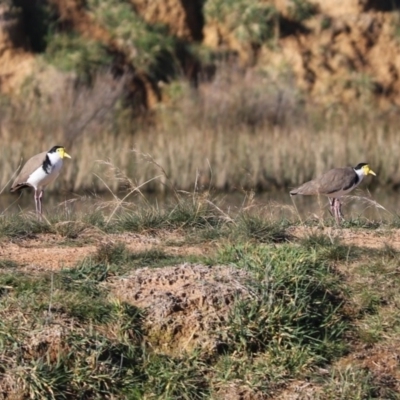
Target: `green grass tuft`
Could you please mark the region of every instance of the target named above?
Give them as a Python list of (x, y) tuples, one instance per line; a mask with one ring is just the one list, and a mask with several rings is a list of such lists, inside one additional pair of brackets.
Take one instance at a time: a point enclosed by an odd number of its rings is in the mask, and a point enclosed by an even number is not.
[(210, 395), (210, 390), (209, 383), (207, 378), (208, 368), (207, 364), (199, 358), (197, 354), (182, 358), (174, 358), (157, 354), (148, 356), (146, 370), (148, 377), (148, 385), (147, 390), (152, 393), (151, 398), (158, 399), (191, 399), (195, 400), (208, 399)]
[(318, 258), (318, 253), (290, 245), (282, 245), (277, 247), (242, 245), (234, 248), (229, 247), (222, 252), (220, 259), (226, 261), (230, 258), (230, 262), (251, 272), (253, 279), (249, 282), (252, 294), (246, 299), (238, 299), (229, 316), (226, 342), (229, 348), (254, 353), (265, 351), (271, 354), (279, 355), (285, 350), (297, 348), (297, 353), (287, 358), (286, 362), (294, 363), (298, 360), (297, 369), (310, 362), (324, 362), (340, 355), (344, 349), (338, 340), (348, 328), (347, 317), (343, 307), (346, 297), (344, 288), (334, 270), (326, 260)]
[(306, 249), (310, 249), (317, 250), (319, 254), (319, 258), (328, 261), (349, 261), (354, 259), (360, 255), (360, 249), (354, 246), (343, 245), (338, 237), (331, 237), (327, 235), (321, 234), (312, 234), (305, 238), (300, 241), (300, 245)]
[(39, 221), (35, 215), (14, 214), (10, 216), (5, 215), (0, 217), (0, 237), (15, 238), (25, 238), (30, 237), (36, 234), (43, 233), (47, 233), (51, 232), (51, 227), (47, 223), (43, 221)]
[(126, 262), (129, 256), (129, 253), (127, 249), (125, 244), (120, 242), (121, 243), (106, 243), (102, 244), (98, 247), (96, 252), (93, 258), (96, 263), (113, 264), (120, 264)]
[(321, 393), (319, 398), (330, 400), (339, 399), (382, 399), (393, 400), (398, 399), (398, 393), (393, 390), (395, 383), (389, 379), (386, 383), (380, 382), (378, 380), (369, 370), (358, 367), (347, 366), (349, 367), (338, 367), (333, 369), (331, 376), (327, 379), (322, 388)]
[(18, 263), (15, 262), (15, 261), (7, 259), (0, 259), (0, 269), (14, 269), (18, 267)]
[(291, 239), (291, 235), (286, 232), (287, 224), (283, 221), (267, 221), (258, 216), (242, 214), (239, 219), (239, 223), (236, 229), (239, 234), (240, 235), (247, 239), (253, 239), (262, 243), (277, 243), (286, 242)]

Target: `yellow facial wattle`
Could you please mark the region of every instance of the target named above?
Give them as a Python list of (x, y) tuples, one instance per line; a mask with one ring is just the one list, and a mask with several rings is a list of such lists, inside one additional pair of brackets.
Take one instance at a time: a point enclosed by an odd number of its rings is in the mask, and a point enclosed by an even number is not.
[(62, 147), (58, 149), (57, 150), (57, 151), (59, 154), (61, 158), (67, 157), (65, 158), (71, 158), (71, 156), (64, 150), (66, 149)]

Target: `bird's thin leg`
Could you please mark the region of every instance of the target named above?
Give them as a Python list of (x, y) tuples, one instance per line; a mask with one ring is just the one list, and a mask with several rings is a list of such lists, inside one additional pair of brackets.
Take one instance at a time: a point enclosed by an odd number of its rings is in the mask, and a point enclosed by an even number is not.
[(339, 203), (338, 209), (339, 215), (342, 220), (344, 220), (344, 216), (342, 212), (342, 204), (340, 200), (341, 199), (338, 199), (338, 203)]
[(338, 217), (337, 204), (337, 200), (339, 199), (333, 198), (329, 198), (330, 208), (331, 213), (335, 220), (338, 225), (339, 222)]
[(332, 216), (335, 216), (335, 198), (330, 198), (329, 196), (328, 201), (329, 199), (330, 209)]
[(341, 202), (339, 198), (337, 198), (335, 202), (335, 218), (338, 225), (340, 224), (340, 221), (344, 219), (341, 210)]
[(335, 205), (335, 218), (337, 225), (340, 225), (340, 219), (339, 210), (340, 204), (338, 200), (336, 198)]
[(44, 194), (43, 188), (40, 192), (38, 200), (39, 200), (38, 206), (39, 204), (39, 211), (41, 217), (42, 215), (42, 204), (43, 192)]
[(36, 214), (39, 215), (38, 200), (38, 193), (36, 189), (35, 188), (34, 194), (35, 206)]

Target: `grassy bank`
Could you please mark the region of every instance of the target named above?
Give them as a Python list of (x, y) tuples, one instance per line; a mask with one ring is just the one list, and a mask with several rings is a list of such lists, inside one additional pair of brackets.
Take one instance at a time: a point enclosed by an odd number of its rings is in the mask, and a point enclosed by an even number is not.
[(334, 228), (331, 220), (311, 221), (304, 225), (297, 220), (270, 220), (267, 208), (252, 208), (249, 203), (234, 212), (223, 212), (212, 199), (194, 196), (187, 200), (180, 199), (164, 209), (147, 206), (129, 209), (102, 208), (82, 214), (69, 214), (61, 210), (42, 223), (27, 214), (3, 215), (0, 219), (0, 238), (3, 250), (0, 259), (1, 316), (0, 333), (0, 356), (3, 366), (0, 372), (0, 392), (14, 398), (62, 398), (181, 399), (288, 398), (295, 393), (306, 398), (337, 399), (396, 398), (400, 395), (398, 357), (399, 304), (398, 219), (377, 223), (366, 220), (348, 221), (344, 228)]
[[(0, 108), (3, 117), (0, 129), (1, 148), (0, 153), (0, 186), (4, 186), (23, 159), (55, 144), (64, 144), (73, 158), (71, 162), (67, 161), (62, 176), (52, 188), (62, 187), (70, 191), (88, 190), (103, 190), (106, 186), (95, 174), (105, 179), (105, 168), (98, 161), (109, 160), (138, 186), (148, 181), (143, 190), (164, 191), (173, 188), (192, 191), (195, 186), (201, 189), (270, 189), (294, 186), (335, 166), (355, 165), (360, 162), (368, 161), (378, 175), (375, 185), (398, 185), (400, 181), (398, 156), (399, 150), (397, 129), (399, 117), (396, 113), (383, 115), (371, 106), (361, 103), (347, 108), (339, 107), (321, 108), (305, 102), (300, 92), (293, 90), (291, 77), (283, 72), (276, 77), (261, 73), (241, 74), (226, 69), (211, 83), (203, 83), (196, 92), (183, 82), (171, 84), (166, 91), (170, 99), (144, 118), (133, 117), (118, 99), (120, 87), (112, 93), (108, 74), (99, 75), (92, 89), (79, 88), (68, 93), (60, 93), (58, 98), (45, 102), (3, 103)], [(119, 184), (113, 174), (106, 182), (114, 191)]]

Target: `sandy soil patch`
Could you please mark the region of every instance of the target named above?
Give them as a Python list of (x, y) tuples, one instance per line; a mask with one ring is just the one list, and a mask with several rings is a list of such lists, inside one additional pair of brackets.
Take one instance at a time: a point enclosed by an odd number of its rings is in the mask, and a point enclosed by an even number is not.
[(333, 239), (338, 239), (342, 244), (377, 249), (383, 248), (386, 246), (390, 246), (397, 250), (400, 250), (400, 230), (396, 229), (384, 230), (385, 229), (368, 230), (340, 228), (324, 227), (292, 227), (287, 231), (295, 238), (301, 239), (313, 235), (325, 235), (330, 237)]
[[(53, 271), (72, 267), (85, 258), (95, 253), (99, 245), (107, 243), (116, 243), (123, 242), (131, 252), (139, 252), (149, 250), (153, 248), (161, 248), (171, 255), (196, 255), (207, 254), (214, 247), (210, 245), (201, 246), (189, 245), (182, 246), (179, 242), (183, 240), (183, 237), (176, 234), (168, 235), (164, 233), (158, 236), (124, 233), (125, 234), (99, 235), (92, 235), (87, 243), (81, 234), (75, 246), (73, 240), (66, 242), (66, 238), (55, 234), (39, 234), (31, 238), (15, 240), (5, 240), (0, 243), (0, 258), (10, 260), (16, 262), (22, 269), (32, 271)], [(168, 245), (168, 240), (172, 243), (177, 243), (177, 245)]]

